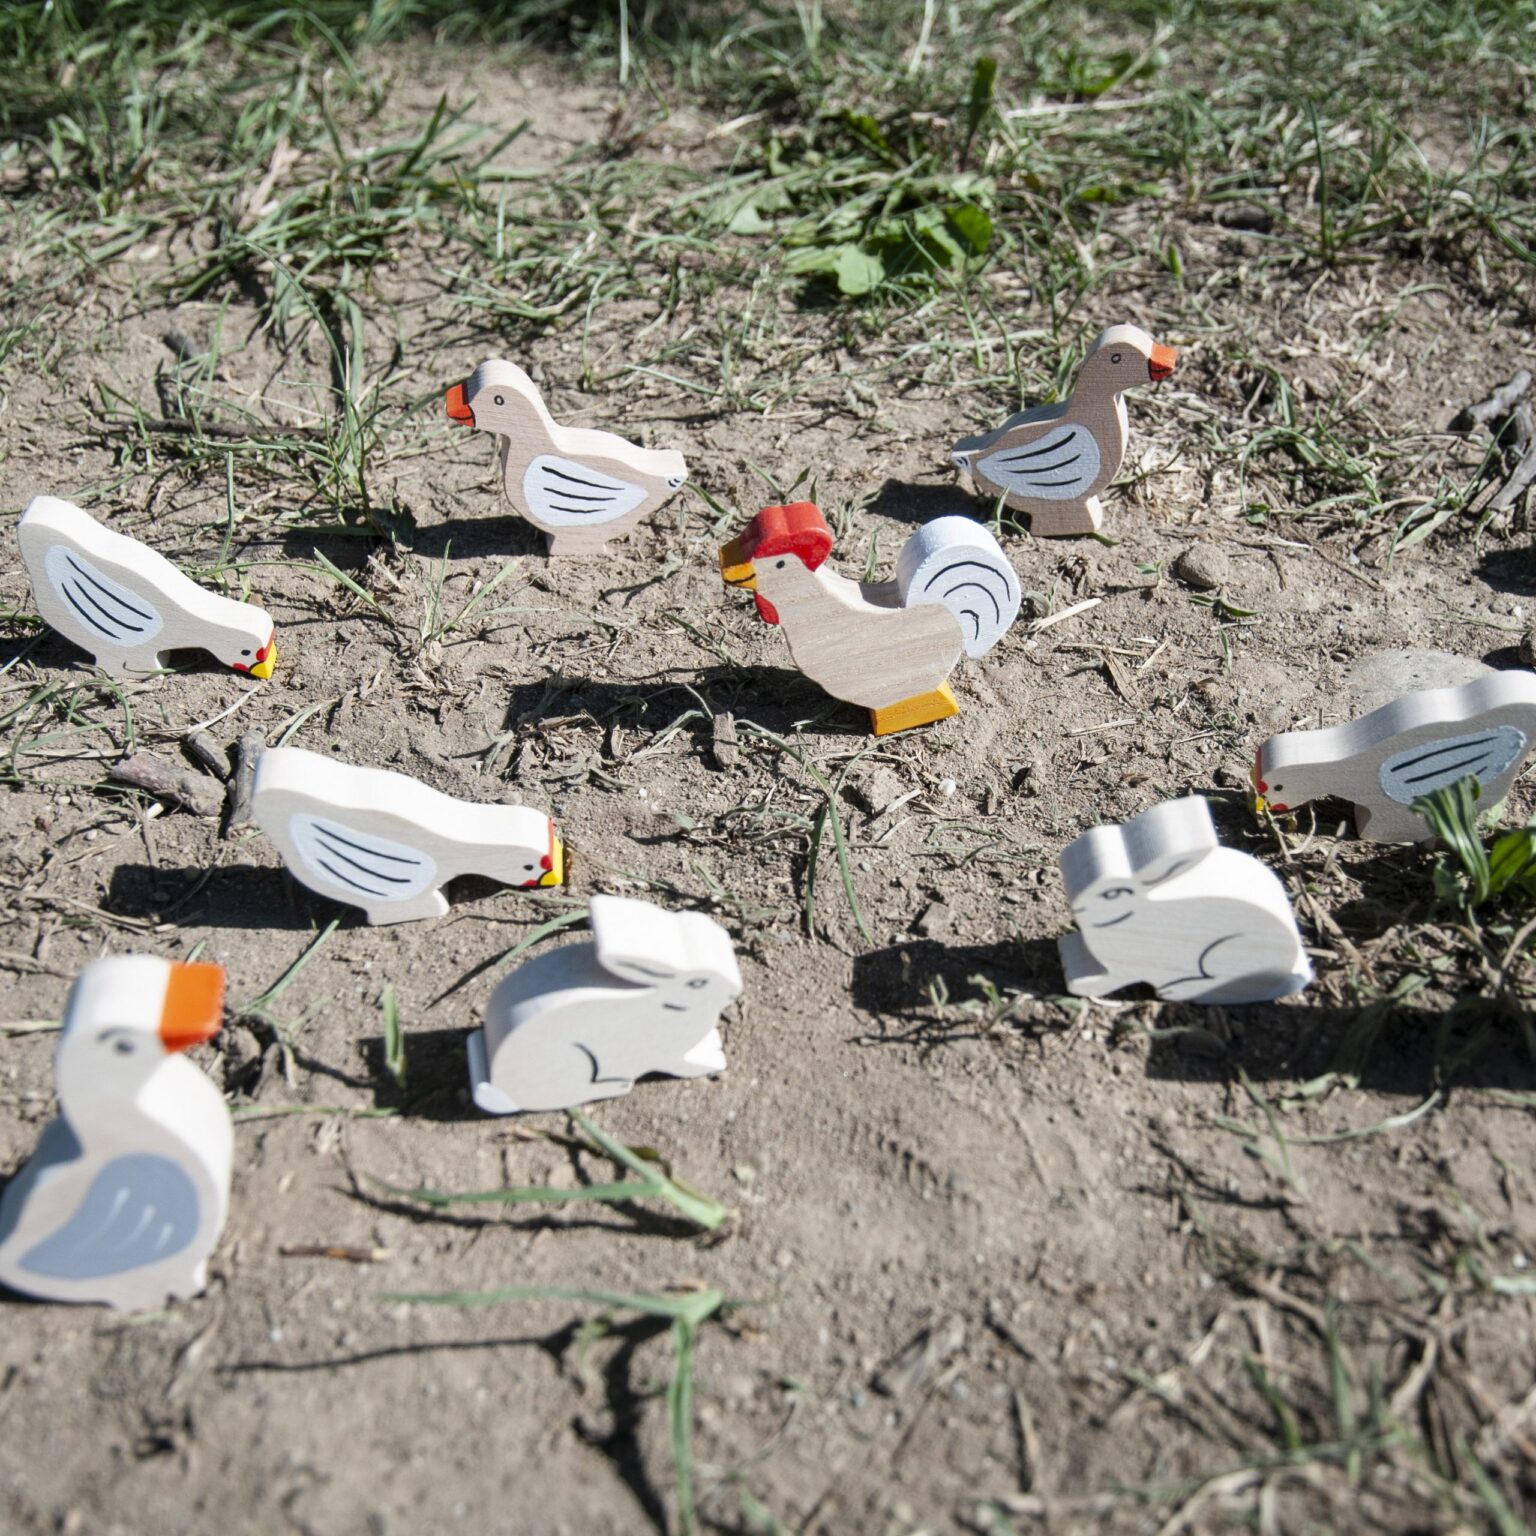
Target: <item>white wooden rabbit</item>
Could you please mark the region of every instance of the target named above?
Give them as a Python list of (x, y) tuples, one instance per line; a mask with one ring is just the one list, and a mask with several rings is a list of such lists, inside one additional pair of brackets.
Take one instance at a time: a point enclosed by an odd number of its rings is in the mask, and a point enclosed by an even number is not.
[(688, 1078), (721, 1071), (726, 1067), (717, 1016), (743, 989), (730, 938), (717, 923), (700, 913), (672, 913), (639, 900), (597, 894), (589, 902), (593, 943), (564, 947), (535, 957), (504, 978), (489, 1000), (484, 1027), (469, 1036), (470, 1079), (475, 1103), (488, 1113), (500, 1114), (565, 1108), (626, 1093), (642, 1075), (656, 1073)]
[(1248, 854), (1219, 846), (1206, 800), (1195, 795), (1156, 806), (1121, 825), (1095, 827), (1062, 850), (1059, 862), (1078, 929), (1058, 940), (1068, 987), (1074, 994), (1098, 998), (1140, 981), (1152, 985), (1163, 999), (1219, 1004), (1265, 1001), (1300, 991), (1313, 979), (1287, 895), (1277, 875)]

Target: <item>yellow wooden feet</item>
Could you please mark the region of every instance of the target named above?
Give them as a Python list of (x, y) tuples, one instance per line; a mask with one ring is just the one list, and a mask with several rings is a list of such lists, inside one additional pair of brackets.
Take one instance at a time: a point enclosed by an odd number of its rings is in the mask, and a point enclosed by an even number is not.
[(936, 690), (919, 695), (884, 708), (870, 710), (873, 733), (878, 736), (890, 734), (944, 719), (959, 713), (959, 705), (947, 681)]

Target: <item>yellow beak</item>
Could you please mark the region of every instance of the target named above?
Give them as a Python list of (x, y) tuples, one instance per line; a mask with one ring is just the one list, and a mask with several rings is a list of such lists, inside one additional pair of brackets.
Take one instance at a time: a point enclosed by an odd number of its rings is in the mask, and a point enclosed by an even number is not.
[(267, 646), (267, 656), (265, 660), (252, 666), (249, 670), (249, 675), (264, 680), (271, 679), (277, 658), (277, 648), (274, 640)]
[(751, 561), (742, 553), (741, 538), (736, 538), (720, 549), (719, 556), (722, 578), (727, 584), (752, 590), (756, 588), (755, 569)]
[(553, 836), (551, 849), (552, 867), (541, 876), (538, 882), (538, 887), (553, 887), (563, 884), (564, 868), (564, 853), (563, 844), (558, 836)]
[(1258, 767), (1256, 762), (1254, 767), (1250, 769), (1250, 783), (1253, 793), (1253, 805), (1254, 813), (1259, 816), (1265, 815), (1268, 810), (1268, 804), (1265, 798), (1258, 790)]

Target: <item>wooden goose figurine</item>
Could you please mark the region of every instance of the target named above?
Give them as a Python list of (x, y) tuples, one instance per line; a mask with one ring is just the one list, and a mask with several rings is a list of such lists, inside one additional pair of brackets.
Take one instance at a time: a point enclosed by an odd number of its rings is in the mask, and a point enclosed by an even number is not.
[(163, 653), (184, 648), (203, 649), (234, 670), (262, 679), (271, 678), (276, 659), (275, 630), (271, 617), (261, 608), (205, 590), (147, 545), (102, 526), (79, 507), (57, 498), (42, 495), (31, 500), (18, 525), (18, 541), (39, 614), (50, 626), (92, 654), (99, 669), (120, 678), (163, 668)]
[(661, 506), (685, 483), (688, 468), (680, 451), (643, 449), (612, 433), (596, 429), (564, 427), (554, 421), (534, 383), (521, 368), (500, 358), (481, 363), (464, 383), (453, 386), (446, 395), (446, 412), (454, 421), (499, 437), (505, 495), (514, 508), (545, 534), (550, 556), (602, 554), (610, 539), (625, 532)]
[(1409, 693), (1356, 720), (1328, 728), (1280, 733), (1266, 740), (1257, 753), (1253, 776), (1257, 809), (1280, 815), (1324, 795), (1352, 801), (1357, 834), (1364, 839), (1385, 842), (1424, 842), (1431, 836), (1427, 823), (1412, 808), (1413, 800), (1472, 775), (1478, 781), (1482, 800), (1490, 805), (1504, 800), (1536, 737), (1536, 675), (1526, 670), (1493, 673), (1459, 686)]
[(71, 989), (54, 1061), (60, 1116), (45, 1128), (33, 1157), (0, 1196), (0, 1281), (18, 1292), (53, 1301), (105, 1303), (121, 1309), (146, 1309), (201, 1292), (206, 1282), (206, 1261), (225, 1224), (231, 1177), (233, 1138), (231, 1117), (222, 1095), (206, 1075), (179, 1053), (216, 1035), (221, 1025), (224, 973), (218, 965), (177, 963), (140, 955), (109, 957), (82, 970)]
[(1103, 510), (1098, 497), (1120, 471), (1129, 429), (1122, 391), (1136, 385), (1164, 380), (1174, 371), (1177, 353), (1132, 324), (1108, 327), (1094, 342), (1067, 400), (1021, 411), (993, 431), (960, 440), (952, 449), (952, 460), (979, 493), (1030, 515), (1030, 531), (1039, 537), (1091, 534), (1100, 530)]

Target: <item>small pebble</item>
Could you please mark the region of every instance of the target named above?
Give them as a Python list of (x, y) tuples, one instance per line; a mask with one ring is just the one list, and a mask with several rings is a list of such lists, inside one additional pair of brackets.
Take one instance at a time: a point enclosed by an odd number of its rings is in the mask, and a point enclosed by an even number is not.
[(941, 794), (947, 798), (952, 798), (957, 792), (958, 786), (955, 779), (947, 777), (940, 781), (939, 788)]
[(1190, 546), (1179, 556), (1174, 565), (1174, 574), (1187, 586), (1198, 591), (1218, 590), (1226, 585), (1231, 575), (1230, 561), (1225, 551), (1215, 544), (1200, 542)]

